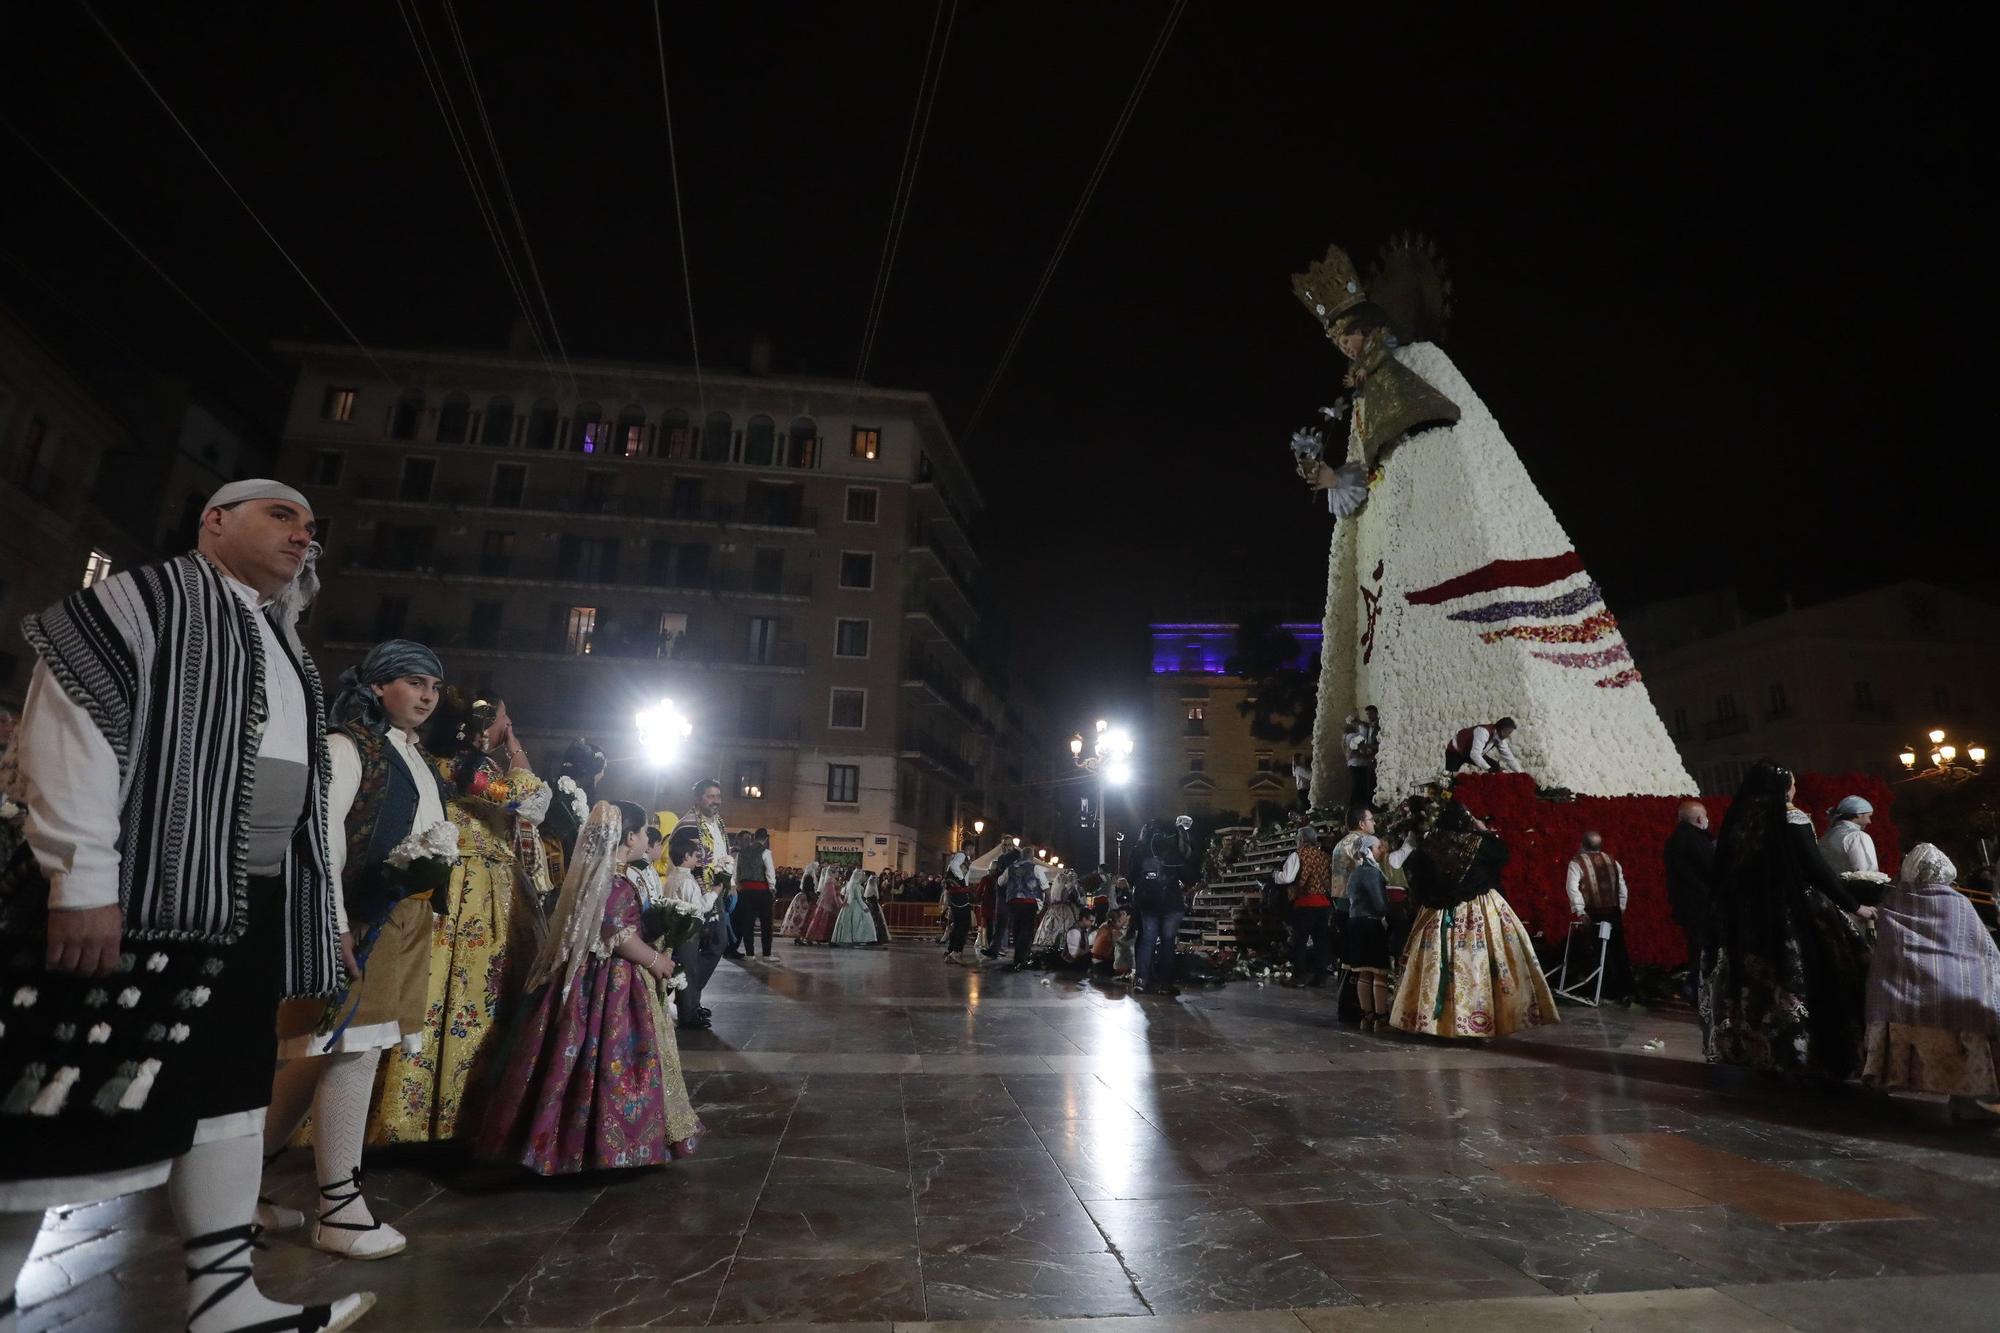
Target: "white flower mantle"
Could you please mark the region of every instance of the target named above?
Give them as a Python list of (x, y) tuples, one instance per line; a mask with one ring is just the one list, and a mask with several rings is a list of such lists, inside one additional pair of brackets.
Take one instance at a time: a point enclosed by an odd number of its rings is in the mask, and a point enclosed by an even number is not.
[(1414, 344), (1392, 354), (1459, 406), (1459, 423), (1418, 433), (1391, 450), (1362, 512), (1337, 524), (1332, 543), (1314, 752), (1315, 772), (1337, 772), (1342, 762), (1339, 720), (1367, 704), (1379, 706), (1384, 728), (1378, 758), (1378, 788), (1388, 800), (1440, 773), (1446, 740), (1464, 727), (1511, 715), (1521, 723), (1513, 748), (1541, 784), (1593, 795), (1684, 795), (1696, 790), (1589, 575), (1581, 568), (1522, 587), (1503, 584), (1418, 605), (1410, 594), (1443, 588), (1496, 562), (1548, 562), (1574, 553), (1573, 545), (1489, 411), (1444, 352), (1432, 344)]

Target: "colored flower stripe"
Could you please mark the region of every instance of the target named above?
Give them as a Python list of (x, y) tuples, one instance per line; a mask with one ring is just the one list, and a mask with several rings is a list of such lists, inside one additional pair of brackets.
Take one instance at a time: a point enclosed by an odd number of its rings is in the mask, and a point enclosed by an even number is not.
[(1448, 616), (1449, 620), (1481, 623), (1531, 616), (1559, 616), (1568, 615), (1602, 603), (1601, 589), (1593, 582), (1573, 591), (1554, 598), (1538, 601), (1505, 602), (1453, 613)]
[(1557, 556), (1523, 560), (1495, 560), (1486, 565), (1428, 588), (1405, 594), (1409, 603), (1415, 605), (1432, 605), (1459, 598), (1512, 587), (1527, 588), (1543, 587), (1584, 570), (1580, 557), (1574, 550)]
[(1504, 638), (1512, 638), (1544, 643), (1578, 643), (1593, 642), (1617, 631), (1616, 618), (1606, 610), (1575, 624), (1510, 626), (1502, 629), (1481, 632), (1482, 642), (1492, 643)]
[(1602, 668), (1618, 662), (1630, 661), (1629, 649), (1621, 643), (1610, 648), (1594, 652), (1582, 653), (1556, 653), (1536, 651), (1530, 654), (1539, 659), (1549, 661), (1565, 667), (1578, 668)]
[(1622, 688), (1638, 681), (1642, 678), (1639, 670), (1635, 668), (1629, 668), (1613, 676), (1594, 682), (1600, 688)]

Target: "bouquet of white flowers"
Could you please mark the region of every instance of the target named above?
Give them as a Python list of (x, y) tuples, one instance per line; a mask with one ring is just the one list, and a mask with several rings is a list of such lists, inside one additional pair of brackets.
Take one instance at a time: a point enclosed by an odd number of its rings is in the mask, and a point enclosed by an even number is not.
[(449, 882), (451, 870), (460, 860), (458, 832), (449, 821), (440, 821), (420, 832), (413, 832), (394, 847), (383, 860), (391, 878), (409, 893), (443, 890)]
[(704, 917), (697, 907), (678, 899), (646, 905), (641, 912), (641, 935), (649, 946), (664, 954), (670, 953), (681, 944), (694, 937), (702, 928)]

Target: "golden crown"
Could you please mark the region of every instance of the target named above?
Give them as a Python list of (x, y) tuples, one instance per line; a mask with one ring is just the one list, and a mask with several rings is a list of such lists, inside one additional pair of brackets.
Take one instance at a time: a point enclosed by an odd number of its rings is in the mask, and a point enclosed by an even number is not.
[(1323, 259), (1315, 263), (1304, 273), (1292, 275), (1292, 285), (1295, 295), (1319, 320), (1330, 336), (1336, 332), (1342, 316), (1368, 299), (1352, 262), (1344, 250), (1337, 245), (1330, 247)]

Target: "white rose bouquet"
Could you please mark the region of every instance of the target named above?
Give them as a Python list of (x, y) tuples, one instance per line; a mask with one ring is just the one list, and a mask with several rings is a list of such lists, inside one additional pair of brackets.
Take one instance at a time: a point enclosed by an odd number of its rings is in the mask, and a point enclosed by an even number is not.
[(448, 821), (440, 821), (420, 832), (413, 832), (388, 853), (384, 862), (390, 877), (410, 893), (442, 890), (448, 885), (452, 868), (460, 861), (458, 830)]

